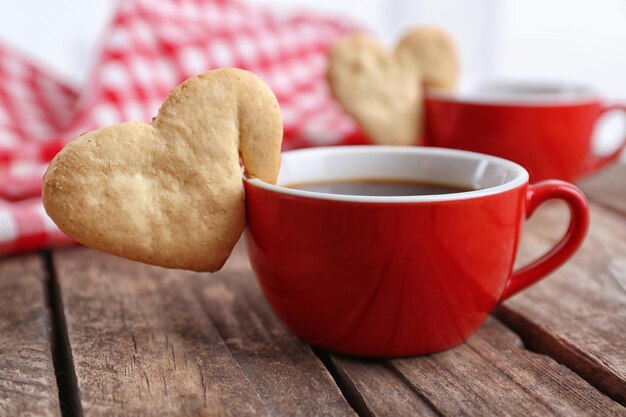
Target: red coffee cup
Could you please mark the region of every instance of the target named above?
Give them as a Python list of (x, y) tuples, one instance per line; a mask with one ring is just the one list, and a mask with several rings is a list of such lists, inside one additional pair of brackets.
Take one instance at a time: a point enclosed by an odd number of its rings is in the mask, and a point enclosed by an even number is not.
[[(247, 218), (246, 240), (251, 262), (262, 289), (274, 310), (290, 330), (310, 344), (336, 352), (365, 356), (401, 356), (431, 353), (452, 347), (463, 342), (479, 327), (497, 304), (541, 279), (565, 262), (580, 246), (588, 229), (589, 213), (584, 194), (572, 184), (554, 180), (528, 185), (528, 172), (516, 163), (488, 155), (449, 149), (414, 147), (349, 146), (298, 150), (284, 153), (278, 186), (255, 179), (245, 179)], [(524, 220), (543, 202), (553, 198), (562, 199), (569, 205), (571, 216), (567, 233), (551, 251), (524, 268), (512, 271)], [(480, 190), (452, 194), (388, 197), (327, 194), (286, 188), (284, 184), (351, 179), (355, 178), (412, 180), (450, 184)]]
[(593, 89), (581, 85), (561, 83), (497, 82), (493, 81), (469, 85), (457, 93), (429, 89), (425, 99), (424, 145), (468, 150), (485, 153), (512, 160), (522, 165), (529, 171), (531, 182), (552, 178), (571, 181), (596, 171), (617, 160), (626, 144), (626, 135), (616, 150), (606, 155), (596, 155), (591, 152), (592, 134), (600, 117), (610, 111), (620, 110), (626, 113), (626, 105), (619, 104), (607, 105)]

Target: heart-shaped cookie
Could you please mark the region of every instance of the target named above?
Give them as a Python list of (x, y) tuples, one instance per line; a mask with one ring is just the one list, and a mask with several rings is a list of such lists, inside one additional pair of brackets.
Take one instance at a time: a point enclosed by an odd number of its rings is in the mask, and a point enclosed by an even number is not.
[(434, 26), (421, 26), (405, 34), (398, 43), (395, 51), (400, 54), (407, 54), (413, 58), (418, 64), (422, 74), (424, 85), (449, 90), (455, 90), (459, 77), (460, 67), (459, 60), (453, 40), (448, 35), (444, 30)]
[(410, 56), (397, 54), (381, 45), (377, 40), (367, 35), (356, 33), (339, 40), (333, 47), (329, 55), (328, 81), (331, 92), (347, 113), (351, 115), (373, 141), (380, 144), (397, 145), (410, 145), (415, 143), (419, 136), (421, 120), (422, 92), (421, 79), (418, 67)]
[(83, 244), (112, 254), (155, 265), (199, 271), (216, 271), (223, 265), (244, 229), (245, 215), (240, 159), (245, 167), (245, 174), (274, 184), (278, 175), (282, 134), (282, 121), (278, 103), (270, 88), (252, 73), (237, 69), (218, 69), (190, 78), (171, 92), (152, 124), (128, 122), (96, 130), (79, 136), (55, 157), (44, 176), (43, 201), (47, 213), (62, 231)]

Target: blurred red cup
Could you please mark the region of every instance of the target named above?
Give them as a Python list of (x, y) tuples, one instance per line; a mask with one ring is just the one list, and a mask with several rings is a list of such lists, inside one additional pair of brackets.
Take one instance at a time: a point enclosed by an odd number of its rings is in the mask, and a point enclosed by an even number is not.
[[(459, 345), (478, 328), (497, 304), (540, 280), (567, 260), (583, 242), (590, 221), (586, 198), (575, 186), (556, 180), (529, 185), (527, 171), (518, 164), (496, 157), (458, 150), (418, 147), (348, 146), (284, 152), (278, 185), (269, 184), (257, 179), (245, 179), (247, 223), (246, 242), (251, 263), (265, 295), (276, 313), (294, 334), (313, 345), (338, 352), (367, 356), (400, 356), (431, 353)], [(570, 209), (569, 227), (563, 239), (543, 256), (524, 268), (513, 270), (519, 240), (524, 222), (541, 203), (552, 198), (565, 200)], [(331, 194), (291, 189), (284, 185), (307, 182), (351, 180), (356, 178), (408, 180), (449, 184), (477, 190), (450, 194), (384, 197)]]
[(605, 155), (597, 155), (592, 152), (592, 139), (594, 130), (600, 118), (608, 112), (619, 111), (626, 113), (626, 104), (605, 104), (599, 94), (589, 87), (571, 83), (507, 82), (487, 81), (473, 84), (457, 93), (428, 89), (425, 100), (425, 120), (424, 145), (467, 150), (498, 156), (517, 162), (529, 171), (531, 182), (552, 178), (571, 181), (594, 172), (617, 160), (626, 145), (626, 134), (615, 151)]

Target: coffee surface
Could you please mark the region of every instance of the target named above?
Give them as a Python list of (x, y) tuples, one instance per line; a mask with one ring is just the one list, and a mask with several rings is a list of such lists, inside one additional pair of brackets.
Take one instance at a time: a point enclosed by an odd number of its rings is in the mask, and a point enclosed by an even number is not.
[(448, 194), (471, 191), (475, 190), (466, 186), (462, 186), (454, 184), (446, 184), (430, 182), (422, 182), (400, 179), (351, 179), (349, 180), (342, 180), (318, 182), (307, 182), (291, 184), (286, 187), (306, 191), (345, 195), (372, 196), (412, 196), (431, 195)]

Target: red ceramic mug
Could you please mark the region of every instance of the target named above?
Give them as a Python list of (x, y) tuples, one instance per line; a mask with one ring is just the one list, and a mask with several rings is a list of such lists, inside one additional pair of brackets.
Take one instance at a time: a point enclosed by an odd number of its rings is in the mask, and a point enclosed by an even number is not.
[(519, 163), (529, 171), (531, 182), (552, 178), (572, 181), (598, 170), (618, 159), (626, 143), (626, 134), (616, 150), (606, 155), (596, 155), (591, 152), (591, 143), (594, 129), (600, 117), (610, 111), (622, 111), (626, 114), (626, 105), (606, 105), (598, 94), (591, 88), (575, 84), (558, 83), (502, 82), (491, 81), (466, 85), (460, 92), (452, 93), (432, 89), (427, 92), (425, 100), (424, 145), (468, 150), (499, 156)]
[[(457, 150), (421, 147), (350, 146), (299, 150), (284, 153), (278, 186), (255, 179), (245, 180), (247, 215), (246, 239), (251, 263), (262, 289), (274, 310), (291, 331), (310, 344), (336, 352), (366, 356), (400, 356), (431, 353), (452, 347), (463, 342), (479, 327), (497, 304), (541, 279), (568, 259), (583, 242), (590, 218), (584, 194), (571, 184), (555, 180), (528, 185), (528, 172), (518, 164), (492, 156)], [(390, 197), (339, 195), (288, 189), (284, 184), (356, 178), (383, 179), (403, 179), (451, 184), (479, 190), (452, 194)], [(513, 267), (523, 223), (541, 203), (551, 198), (562, 199), (569, 205), (571, 216), (569, 229), (561, 241), (540, 259), (517, 271)]]

